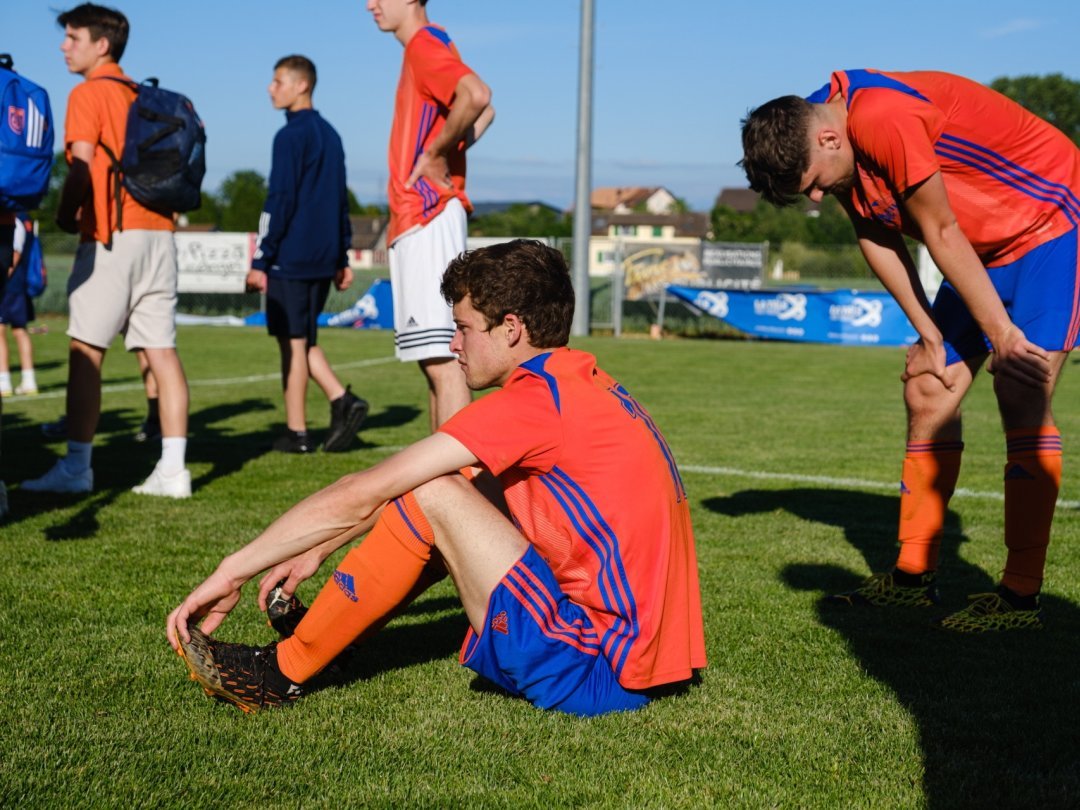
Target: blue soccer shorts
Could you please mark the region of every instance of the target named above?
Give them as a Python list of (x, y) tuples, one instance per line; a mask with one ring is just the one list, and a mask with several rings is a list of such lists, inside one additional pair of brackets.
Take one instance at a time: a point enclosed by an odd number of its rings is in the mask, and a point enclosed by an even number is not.
[(586, 716), (639, 709), (650, 701), (645, 695), (629, 691), (620, 686), (609, 663), (601, 651), (599, 636), (586, 612), (562, 592), (550, 568), (531, 545), (528, 550), (503, 578), (490, 597), (483, 631), (479, 636), (470, 628), (461, 651), (460, 662), (511, 694), (523, 697), (537, 707)]
[(271, 273), (267, 278), (266, 307), (267, 328), (270, 335), (281, 338), (306, 338), (309, 347), (317, 345), (317, 323), (328, 296), (332, 279), (290, 279), (278, 277)]
[[(1048, 351), (1069, 351), (1077, 345), (1080, 328), (1080, 288), (1077, 233), (1075, 229), (1034, 249), (1013, 263), (986, 270), (1013, 323), (1023, 331), (1028, 340)], [(950, 364), (987, 354), (992, 347), (952, 285), (945, 281), (933, 303), (933, 313), (945, 340), (946, 362)]]
[(35, 321), (35, 313), (32, 299), (24, 293), (13, 292), (9, 289), (0, 298), (0, 323), (16, 328), (25, 328), (29, 322)]

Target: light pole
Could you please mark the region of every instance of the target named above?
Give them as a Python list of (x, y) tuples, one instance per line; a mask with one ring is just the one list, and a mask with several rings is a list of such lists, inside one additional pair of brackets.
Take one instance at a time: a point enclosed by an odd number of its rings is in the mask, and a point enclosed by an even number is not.
[(594, 0), (581, 0), (581, 15), (579, 61), (579, 88), (577, 134), (575, 211), (573, 233), (573, 246), (572, 267), (576, 304), (571, 334), (577, 336), (589, 335), (590, 311), (589, 264), (589, 246), (591, 230), (591, 176), (592, 100), (594, 17)]

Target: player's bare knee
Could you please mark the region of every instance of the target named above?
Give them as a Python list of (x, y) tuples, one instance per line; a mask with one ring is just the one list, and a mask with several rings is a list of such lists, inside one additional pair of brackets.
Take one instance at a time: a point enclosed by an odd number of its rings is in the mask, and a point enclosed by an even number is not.
[(956, 405), (941, 381), (931, 375), (921, 375), (907, 380), (904, 387), (904, 401), (908, 411), (913, 416), (922, 417), (954, 410)]
[(440, 516), (460, 509), (466, 499), (476, 497), (476, 491), (470, 482), (461, 474), (455, 473), (438, 477), (421, 485), (413, 490), (413, 495), (429, 521), (437, 522)]

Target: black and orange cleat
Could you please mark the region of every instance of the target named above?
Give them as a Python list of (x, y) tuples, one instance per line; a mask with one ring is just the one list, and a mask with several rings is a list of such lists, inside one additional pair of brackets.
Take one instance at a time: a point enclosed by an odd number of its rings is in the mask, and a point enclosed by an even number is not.
[(285, 580), (280, 580), (268, 595), (266, 602), (266, 612), (269, 625), (284, 639), (291, 637), (297, 626), (306, 614), (307, 608), (298, 597), (294, 594), (287, 600), (282, 597), (282, 590)]
[(263, 647), (254, 647), (217, 641), (203, 633), (194, 626), (189, 626), (190, 642), (180, 641), (180, 654), (189, 669), (192, 680), (198, 681), (207, 695), (232, 703), (246, 713), (287, 705), (305, 694), (303, 687), (288, 678), (278, 669), (276, 643)]

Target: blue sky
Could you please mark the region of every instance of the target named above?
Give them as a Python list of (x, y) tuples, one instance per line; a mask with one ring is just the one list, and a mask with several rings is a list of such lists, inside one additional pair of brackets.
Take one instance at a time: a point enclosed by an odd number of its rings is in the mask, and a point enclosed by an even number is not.
[[(986, 82), (1003, 75), (1061, 73), (1080, 80), (1080, 2), (1040, 0), (946, 0), (872, 4), (835, 0), (830, 4), (768, 0), (745, 4), (722, 0), (596, 0), (593, 185), (662, 185), (698, 209), (708, 209), (721, 187), (746, 185), (739, 169), (739, 120), (749, 108), (781, 94), (815, 90), (835, 68), (943, 69)], [(277, 57), (296, 52), (312, 57), (320, 73), (314, 103), (343, 135), (350, 185), (363, 203), (384, 200), (386, 148), (402, 49), (397, 40), (375, 28), (361, 0), (130, 0), (118, 5), (130, 19), (133, 33), (121, 65), (136, 79), (158, 75), (163, 85), (192, 97), (208, 131), (208, 188), (212, 190), (234, 169), (269, 170), (272, 137), (284, 118), (269, 105), (266, 89)], [(573, 202), (580, 6), (578, 0), (429, 0), (430, 19), (446, 27), (468, 63), (493, 89), (497, 122), (470, 154), (469, 189), (474, 201), (538, 199), (564, 208)], [(0, 52), (12, 52), (19, 70), (47, 87), (61, 122), (67, 94), (78, 78), (67, 73), (58, 49), (62, 36), (55, 22), (56, 9), (71, 7), (62, 0), (0, 0)]]

